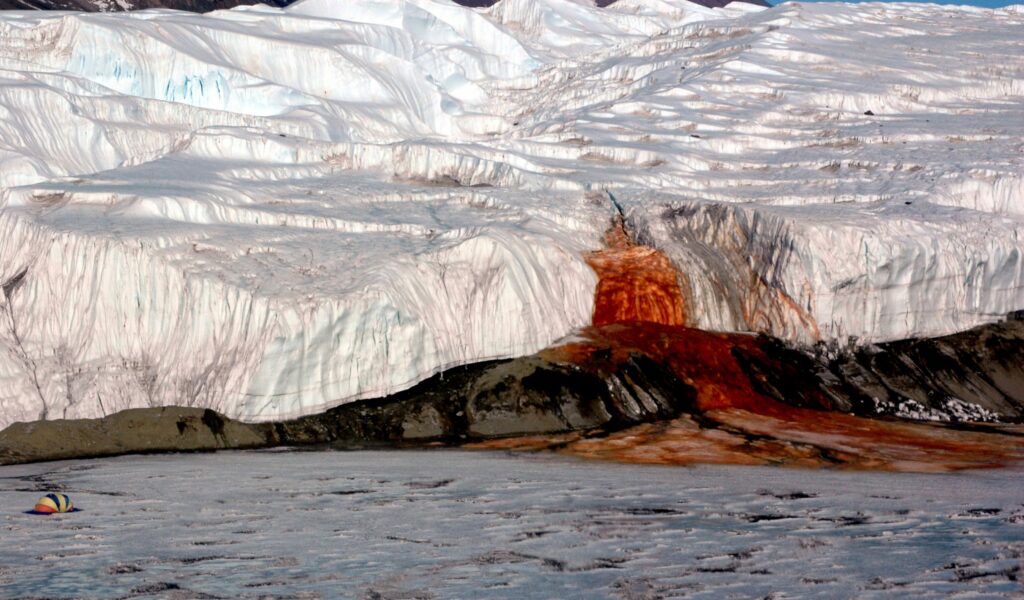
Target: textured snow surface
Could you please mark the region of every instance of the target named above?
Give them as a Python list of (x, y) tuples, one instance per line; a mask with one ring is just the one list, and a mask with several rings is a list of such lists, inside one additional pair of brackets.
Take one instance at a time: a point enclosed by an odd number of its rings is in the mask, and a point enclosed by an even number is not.
[[(124, 458), (0, 468), (0, 594), (5, 597), (90, 598), (558, 598), (768, 597), (873, 598), (1019, 597), (1024, 545), (1024, 478), (1020, 471), (964, 472), (945, 476), (715, 467), (683, 469), (585, 463), (549, 456), (502, 456), (451, 451), (388, 453), (234, 453)], [(23, 515), (43, 492), (60, 489), (83, 511), (47, 517)]]
[(170, 404), (204, 405), (244, 420), (285, 418), (401, 389), (449, 365), (534, 352), (589, 322), (596, 278), (582, 257), (598, 247), (614, 209), (605, 191), (611, 190), (641, 241), (659, 247), (679, 266), (691, 326), (762, 331), (801, 342), (838, 339), (880, 340), (947, 333), (998, 318), (1024, 303), (1024, 10), (912, 5), (788, 5), (768, 10), (741, 4), (713, 10), (678, 0), (621, 0), (605, 10), (566, 0), (506, 0), (488, 9), (468, 9), (441, 0), (303, 0), (283, 10), (258, 5), (200, 15), (161, 10), (119, 14), (0, 12), (0, 420), (0, 427), (20, 419), (98, 416), (128, 407)]

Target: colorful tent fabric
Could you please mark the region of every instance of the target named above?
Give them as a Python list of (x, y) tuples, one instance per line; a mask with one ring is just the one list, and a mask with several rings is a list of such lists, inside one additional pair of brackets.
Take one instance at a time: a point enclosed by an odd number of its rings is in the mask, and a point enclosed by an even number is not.
[(28, 512), (35, 514), (48, 514), (72, 512), (76, 511), (70, 499), (66, 494), (54, 493), (49, 493), (38, 500), (33, 510)]

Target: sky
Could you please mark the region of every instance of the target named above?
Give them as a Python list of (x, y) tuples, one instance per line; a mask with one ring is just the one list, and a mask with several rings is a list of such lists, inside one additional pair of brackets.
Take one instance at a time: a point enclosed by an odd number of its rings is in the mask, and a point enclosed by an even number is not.
[[(902, 1), (908, 1), (927, 2), (937, 4), (969, 5), (989, 8), (993, 8), (1007, 6), (1013, 4), (1024, 4), (1024, 0), (899, 0)], [(779, 4), (780, 0), (768, 0), (770, 4), (775, 5)], [(798, 0), (802, 2), (827, 1), (825, 0)], [(863, 0), (843, 0), (850, 2), (855, 3)], [(826, 0), (830, 2), (835, 0)]]

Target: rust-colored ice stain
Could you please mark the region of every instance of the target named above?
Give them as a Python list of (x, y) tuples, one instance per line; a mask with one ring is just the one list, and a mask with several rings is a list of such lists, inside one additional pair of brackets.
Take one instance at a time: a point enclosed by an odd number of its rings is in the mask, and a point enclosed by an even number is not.
[[(760, 393), (736, 358), (737, 350), (782, 370), (789, 370), (792, 366), (779, 363), (764, 353), (758, 335), (714, 332), (691, 328), (666, 326), (652, 323), (623, 323), (597, 327), (592, 327), (581, 332), (581, 340), (548, 349), (541, 353), (544, 358), (557, 362), (585, 365), (595, 363), (594, 354), (599, 354), (604, 361), (625, 362), (631, 354), (646, 355), (669, 367), (681, 381), (697, 389), (697, 409), (705, 412), (719, 409), (736, 408), (767, 414), (785, 413), (794, 409)], [(830, 401), (823, 395), (810, 388), (804, 394), (818, 407), (827, 408)]]
[[(580, 340), (544, 350), (542, 356), (551, 361), (599, 370), (626, 360), (632, 354), (646, 355), (669, 368), (682, 382), (696, 390), (695, 411), (667, 422), (647, 424), (606, 435), (592, 436), (578, 433), (489, 441), (475, 447), (532, 450), (547, 448), (582, 457), (639, 463), (676, 465), (699, 463), (845, 468), (928, 472), (997, 466), (1024, 460), (1024, 426), (1001, 426), (975, 430), (934, 424), (866, 418), (830, 410), (830, 400), (812, 383), (813, 378), (765, 352), (765, 338), (749, 334), (712, 332), (685, 327), (686, 313), (677, 272), (663, 253), (631, 244), (619, 222), (607, 235), (608, 249), (591, 254), (587, 259), (599, 276), (593, 326), (581, 332)], [(759, 364), (784, 374), (800, 395), (802, 409), (763, 394), (736, 355), (756, 358)]]
[(800, 391), (805, 401), (820, 403), (820, 408), (798, 408), (760, 393), (737, 359), (737, 349), (776, 369), (793, 369), (769, 356), (762, 345), (764, 338), (752, 335), (714, 332), (646, 323), (632, 323), (590, 328), (582, 332), (582, 340), (544, 350), (543, 358), (601, 371), (605, 366), (626, 360), (630, 354), (644, 354), (669, 367), (681, 381), (697, 390), (695, 411), (666, 422), (642, 425), (606, 435), (590, 436), (578, 433), (506, 439), (480, 443), (475, 447), (528, 450), (549, 449), (581, 457), (647, 464), (682, 465), (697, 463), (837, 468), (929, 472), (1001, 466), (1024, 460), (1024, 427), (1006, 425), (974, 430), (945, 425), (860, 417), (828, 409), (828, 400), (809, 383)]
[(627, 235), (620, 219), (605, 235), (606, 248), (589, 254), (586, 261), (597, 273), (599, 280), (595, 296), (595, 305), (592, 322), (597, 326), (620, 322), (648, 322), (666, 325), (686, 325), (686, 314), (682, 291), (679, 285), (680, 274), (668, 257), (656, 249), (634, 244)]

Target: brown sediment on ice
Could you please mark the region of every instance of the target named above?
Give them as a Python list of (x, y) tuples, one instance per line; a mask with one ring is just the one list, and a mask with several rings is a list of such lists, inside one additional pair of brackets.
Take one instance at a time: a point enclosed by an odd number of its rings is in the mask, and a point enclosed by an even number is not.
[[(555, 363), (573, 363), (584, 369), (598, 368), (601, 363), (613, 364), (628, 356), (642, 356), (663, 365), (696, 394), (692, 411), (659, 423), (645, 423), (620, 431), (485, 441), (473, 447), (529, 450), (550, 449), (582, 457), (648, 464), (680, 465), (700, 463), (867, 469), (925, 472), (994, 467), (1024, 460), (1024, 426), (1014, 425), (924, 423), (864, 417), (835, 411), (832, 398), (791, 352), (775, 356), (776, 347), (764, 336), (714, 332), (633, 322), (592, 328), (583, 333), (585, 339), (544, 351), (541, 356)], [(773, 371), (771, 380), (760, 378), (768, 370)]]
[[(583, 439), (559, 446), (560, 451), (580, 457), (631, 463), (670, 465), (708, 464), (769, 465), (811, 468), (830, 468), (911, 472), (942, 472), (967, 469), (1003, 467), (1024, 460), (1024, 430), (1015, 425), (1002, 433), (954, 430), (947, 426), (916, 423), (873, 422), (869, 424), (837, 423), (838, 428), (817, 429), (815, 420), (778, 419), (744, 411), (709, 414), (703, 424), (685, 416), (666, 423), (644, 425), (602, 438)], [(718, 425), (709, 428), (708, 421)]]
[[(197, 451), (284, 446), (347, 448), (458, 445), (495, 449), (552, 450), (595, 459), (671, 465), (710, 463), (928, 471), (999, 466), (1024, 459), (1024, 426), (1005, 424), (977, 423), (930, 424), (847, 415), (850, 394), (858, 388), (829, 371), (829, 384), (815, 371), (824, 367), (812, 357), (765, 336), (719, 333), (652, 323), (627, 323), (586, 329), (578, 340), (526, 357), (457, 367), (392, 396), (343, 405), (322, 413), (279, 423), (244, 424), (207, 410), (183, 408), (135, 409), (100, 419), (20, 423), (0, 432), (0, 464), (149, 452)], [(886, 365), (900, 365), (909, 371), (883, 373), (890, 386), (899, 381), (904, 393), (927, 397), (944, 388), (924, 385), (1013, 386), (1012, 374), (1005, 365), (994, 369), (987, 380), (977, 368), (958, 373), (951, 364), (1018, 362), (1024, 349), (1024, 322), (992, 325), (946, 339), (900, 343), (872, 354), (872, 359), (889, 354)], [(920, 380), (911, 377), (938, 359), (943, 357), (943, 370)], [(1020, 402), (991, 406), (1008, 418), (1019, 418)], [(866, 375), (840, 360), (837, 365), (861, 381)]]
[(632, 244), (619, 219), (605, 236), (608, 248), (587, 257), (599, 277), (592, 326), (577, 341), (543, 351), (539, 356), (555, 364), (573, 364), (582, 370), (602, 369), (640, 355), (670, 371), (695, 399), (689, 412), (663, 422), (642, 424), (616, 432), (527, 437), (481, 442), (475, 447), (532, 450), (548, 448), (583, 457), (641, 463), (673, 465), (703, 463), (873, 469), (901, 471), (939, 471), (998, 466), (1024, 459), (1024, 428), (1017, 426), (953, 426), (879, 419), (848, 414), (855, 401), (856, 385), (850, 393), (818, 377), (824, 365), (767, 337), (736, 333), (718, 333), (686, 328), (686, 311), (678, 281), (682, 278), (662, 252)]
[[(660, 252), (631, 243), (619, 221), (608, 234), (608, 248), (587, 257), (600, 276), (593, 324), (572, 341), (529, 356), (456, 367), (391, 396), (346, 404), (318, 414), (278, 423), (245, 424), (208, 410), (189, 408), (136, 409), (99, 419), (16, 424), (0, 432), (0, 464), (134, 453), (293, 446), (347, 448), (453, 445), (492, 449), (551, 450), (587, 458), (664, 465), (704, 463), (917, 471), (939, 471), (1000, 466), (1024, 460), (1024, 426), (965, 422), (940, 424), (868, 417), (914, 402), (917, 414), (926, 409), (953, 420), (976, 416), (1024, 422), (1024, 321), (1008, 321), (937, 339), (894, 342), (829, 358), (763, 335), (713, 332), (686, 327), (687, 313), (679, 283), (686, 280)], [(946, 399), (959, 399), (951, 410)]]
[[(803, 419), (798, 413), (781, 418), (740, 410), (708, 412), (700, 422), (688, 416), (657, 424), (647, 424), (600, 438), (582, 439), (557, 446), (560, 451), (581, 457), (632, 463), (669, 465), (706, 464), (775, 465), (794, 467), (860, 469), (913, 472), (940, 472), (966, 469), (1003, 467), (1024, 460), (1024, 428), (1013, 426), (976, 431), (952, 428), (948, 425), (874, 420), (857, 417), (834, 420), (824, 427), (820, 418)], [(541, 447), (535, 439), (530, 446), (536, 450)]]

